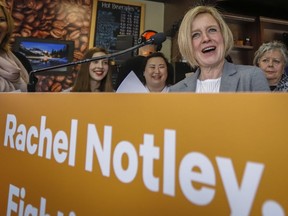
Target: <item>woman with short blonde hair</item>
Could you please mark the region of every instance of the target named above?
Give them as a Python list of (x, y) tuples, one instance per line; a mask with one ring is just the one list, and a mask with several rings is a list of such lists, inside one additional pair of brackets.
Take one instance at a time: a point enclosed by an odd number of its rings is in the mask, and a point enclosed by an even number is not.
[(213, 6), (198, 6), (189, 10), (185, 15), (179, 28), (178, 41), (179, 49), (182, 56), (193, 68), (197, 68), (196, 72), (190, 76), (185, 78), (181, 81), (170, 87), (170, 92), (185, 92), (208, 93), (231, 92), (264, 91), (269, 91), (269, 87), (266, 79), (263, 73), (257, 66), (238, 65), (228, 62), (226, 58), (233, 47), (233, 35), (219, 12)]

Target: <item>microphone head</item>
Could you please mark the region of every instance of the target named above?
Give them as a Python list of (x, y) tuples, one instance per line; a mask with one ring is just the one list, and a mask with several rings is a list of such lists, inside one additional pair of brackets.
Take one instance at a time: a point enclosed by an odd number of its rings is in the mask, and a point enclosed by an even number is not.
[(162, 33), (156, 33), (155, 35), (151, 36), (151, 38), (144, 42), (146, 44), (144, 45), (152, 44), (156, 45), (160, 45), (166, 40), (166, 36), (165, 33), (161, 32)]

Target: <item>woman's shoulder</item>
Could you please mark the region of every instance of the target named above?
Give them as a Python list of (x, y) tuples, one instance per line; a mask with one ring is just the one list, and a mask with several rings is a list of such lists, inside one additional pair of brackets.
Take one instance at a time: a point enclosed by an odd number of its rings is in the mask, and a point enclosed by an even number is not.
[(247, 71), (245, 72), (250, 71), (254, 71), (256, 70), (261, 71), (261, 69), (259, 67), (252, 65), (236, 64), (232, 63), (227, 63), (231, 65), (232, 65), (237, 69), (235, 70), (242, 71)]
[(231, 72), (241, 73), (240, 74), (240, 75), (249, 76), (254, 76), (258, 74), (262, 75), (260, 76), (264, 75), (263, 71), (258, 67), (257, 66), (249, 65), (238, 64), (230, 63), (227, 62), (226, 64), (228, 64), (228, 67), (225, 67)]
[(191, 74), (173, 85), (169, 86), (170, 92), (185, 91), (191, 91), (196, 85), (196, 83), (198, 75), (197, 73), (193, 73)]

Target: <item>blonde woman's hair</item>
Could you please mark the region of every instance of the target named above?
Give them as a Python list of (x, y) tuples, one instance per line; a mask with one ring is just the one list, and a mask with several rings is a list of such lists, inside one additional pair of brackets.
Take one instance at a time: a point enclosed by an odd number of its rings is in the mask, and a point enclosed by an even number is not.
[(233, 47), (234, 46), (233, 35), (230, 29), (224, 20), (222, 16), (219, 11), (215, 8), (211, 6), (197, 6), (195, 7), (190, 9), (185, 15), (182, 21), (179, 29), (178, 38), (178, 44), (180, 52), (183, 58), (188, 61), (189, 64), (193, 67), (197, 67), (198, 65), (197, 61), (195, 58), (193, 50), (192, 41), (192, 23), (195, 18), (200, 14), (207, 13), (211, 15), (217, 22), (220, 28), (220, 30), (222, 34), (224, 42), (225, 53), (224, 53), (226, 58), (227, 54), (228, 56), (230, 51)]
[(1, 49), (3, 49), (5, 51), (9, 51), (11, 47), (10, 46), (10, 39), (11, 39), (14, 28), (14, 24), (13, 19), (10, 12), (7, 7), (6, 3), (2, 1), (0, 1), (0, 7), (2, 10), (6, 19), (7, 25), (7, 31), (4, 38), (3, 39), (0, 44)]

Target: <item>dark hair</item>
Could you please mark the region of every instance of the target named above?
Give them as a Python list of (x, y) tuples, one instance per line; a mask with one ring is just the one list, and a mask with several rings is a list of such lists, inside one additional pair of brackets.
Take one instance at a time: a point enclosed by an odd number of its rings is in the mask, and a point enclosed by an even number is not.
[[(144, 61), (143, 60), (142, 71), (145, 71), (145, 68), (147, 63), (149, 59), (153, 58), (158, 57), (162, 58), (165, 62), (167, 67), (167, 74), (166, 85), (168, 86), (174, 84), (173, 80), (174, 74), (174, 69), (172, 65), (173, 64), (170, 64), (168, 60), (163, 53), (159, 52), (155, 52), (146, 57)], [(146, 81), (144, 77), (143, 78), (142, 82), (145, 84), (146, 84)]]
[[(90, 83), (90, 77), (89, 68), (90, 62), (81, 65), (80, 71), (78, 73), (77, 78), (73, 87), (71, 91), (74, 92), (91, 92)], [(114, 91), (112, 83), (112, 76), (111, 67), (109, 66), (108, 72), (101, 82), (99, 89), (100, 92), (112, 92)], [(94, 47), (90, 49), (89, 49), (84, 56), (83, 59), (91, 59), (94, 53), (101, 52), (108, 54), (108, 53), (105, 48), (98, 47)]]

